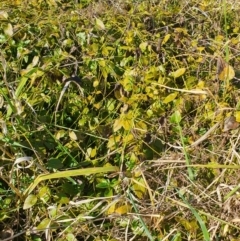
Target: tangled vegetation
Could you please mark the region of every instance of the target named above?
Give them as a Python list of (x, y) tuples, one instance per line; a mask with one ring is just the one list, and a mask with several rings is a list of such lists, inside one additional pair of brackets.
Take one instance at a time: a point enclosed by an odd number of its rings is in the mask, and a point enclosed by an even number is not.
[(236, 0), (191, 0), (107, 1), (87, 0), (83, 1), (55, 0), (1, 0), (0, 5), (0, 124), (1, 128), (0, 137), (0, 240), (30, 240), (35, 241), (48, 240), (67, 241), (84, 240), (88, 241), (145, 240), (183, 241), (188, 240), (240, 240), (239, 211), (239, 148), (240, 98), (239, 93), (240, 3)]

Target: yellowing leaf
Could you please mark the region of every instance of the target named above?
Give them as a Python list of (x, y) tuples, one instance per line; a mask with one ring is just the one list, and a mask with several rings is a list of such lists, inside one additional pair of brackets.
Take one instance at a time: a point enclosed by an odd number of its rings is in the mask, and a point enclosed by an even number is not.
[(177, 78), (181, 76), (185, 73), (186, 69), (187, 68), (181, 68), (175, 71), (176, 72), (171, 72), (170, 75), (171, 76), (175, 78)]
[(97, 18), (96, 19), (96, 24), (97, 28), (101, 30), (105, 30), (105, 26), (103, 22), (101, 22), (103, 21)]
[(168, 43), (166, 42), (170, 39), (171, 35), (172, 34), (169, 34), (165, 35), (165, 36), (162, 42), (162, 45), (166, 43)]
[(174, 218), (183, 226), (184, 226), (185, 229), (190, 232), (195, 233), (198, 228), (197, 221), (195, 219), (191, 221), (189, 221), (186, 219), (179, 217)]
[(201, 47), (197, 47), (197, 49), (200, 53), (201, 52), (206, 49), (204, 48), (206, 47), (199, 46)]
[(4, 28), (4, 32), (7, 36), (11, 37), (13, 34), (13, 28), (11, 24), (9, 22), (8, 25)]
[(135, 195), (140, 199), (142, 199), (144, 196), (146, 192), (146, 187), (144, 181), (144, 180), (145, 179), (141, 178), (137, 180), (134, 179), (134, 185), (133, 183), (132, 188), (133, 190)]
[(141, 131), (143, 131), (143, 132), (147, 130), (147, 125), (142, 121), (138, 121), (140, 122), (137, 122), (135, 127)]
[(116, 119), (113, 126), (113, 131), (116, 132), (122, 127), (122, 121), (120, 119)]
[(98, 61), (99, 65), (102, 67), (106, 67), (106, 61), (103, 59), (102, 59)]
[(225, 37), (226, 36), (221, 35), (217, 35), (215, 38), (216, 41), (221, 42), (222, 42)]
[(178, 93), (176, 92), (169, 94), (163, 101), (164, 104), (170, 103), (171, 102), (177, 97)]
[(56, 6), (57, 4), (55, 0), (47, 0), (47, 3), (51, 6)]
[(34, 56), (32, 63), (32, 65), (33, 67), (37, 65), (39, 61), (39, 56)]
[(121, 121), (122, 123), (122, 127), (126, 130), (130, 130), (132, 127), (132, 120), (126, 118)]
[(5, 11), (0, 11), (0, 19), (7, 19), (8, 17), (8, 13)]
[[(102, 105), (102, 103), (100, 102), (96, 103), (95, 102), (94, 106), (96, 109), (100, 109)], [(94, 126), (94, 128), (95, 128), (95, 127)]]
[(97, 80), (96, 79), (93, 83), (93, 87), (95, 88), (99, 85), (99, 81)]
[(107, 215), (110, 215), (114, 213), (115, 209), (116, 203), (114, 203), (111, 205), (110, 206), (107, 211)]
[(145, 51), (147, 46), (148, 46), (148, 43), (146, 42), (142, 42), (139, 46), (139, 47), (143, 53)]
[(235, 72), (232, 66), (231, 66), (227, 64), (226, 65), (223, 69), (218, 76), (219, 80), (223, 81), (227, 81), (232, 80), (235, 76)]
[(175, 28), (175, 32), (181, 33), (185, 33), (183, 34), (187, 35), (187, 29), (185, 28)]
[(91, 155), (90, 153), (91, 158), (94, 158), (96, 156), (97, 152), (96, 146), (95, 149), (94, 147), (91, 151)]
[(108, 48), (104, 46), (102, 49), (102, 54), (105, 56), (109, 56), (109, 48)]
[(205, 87), (205, 82), (201, 80), (200, 80), (197, 85), (197, 87), (201, 89)]
[(126, 204), (124, 205), (123, 205), (119, 207), (115, 210), (115, 213), (122, 215), (127, 213), (130, 212), (131, 208), (131, 206)]
[(203, 57), (199, 57), (198, 60), (197, 58), (195, 62), (198, 63), (202, 63), (203, 61)]
[(69, 134), (69, 138), (70, 136), (71, 140), (75, 140), (76, 141), (78, 139), (77, 136), (74, 131), (70, 131)]
[(108, 141), (107, 147), (111, 150), (115, 149), (114, 148), (114, 147), (117, 148), (119, 141), (120, 143), (121, 138), (120, 134), (119, 136), (115, 136), (113, 135), (111, 136), (110, 137)]
[(240, 123), (240, 111), (236, 111), (235, 114), (236, 121)]
[(37, 201), (37, 196), (36, 196), (32, 194), (30, 194), (25, 200), (23, 207), (24, 210), (28, 209), (35, 205)]
[(65, 136), (66, 132), (65, 130), (60, 130), (55, 134), (55, 138), (58, 140), (63, 137)]

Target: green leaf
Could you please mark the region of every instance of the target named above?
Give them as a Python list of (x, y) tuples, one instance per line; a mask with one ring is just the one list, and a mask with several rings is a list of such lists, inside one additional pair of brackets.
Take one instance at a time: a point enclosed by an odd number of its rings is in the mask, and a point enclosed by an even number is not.
[(47, 167), (55, 169), (59, 169), (63, 167), (63, 165), (61, 161), (62, 160), (60, 160), (56, 158), (50, 158), (47, 163)]
[(18, 86), (15, 92), (15, 96), (18, 97), (19, 97), (22, 92), (22, 90), (26, 84), (28, 79), (28, 77), (22, 77)]
[(232, 80), (235, 76), (235, 72), (232, 66), (231, 66), (227, 64), (226, 65), (221, 72), (220, 71), (218, 78), (219, 76), (219, 80), (224, 81), (228, 81)]
[(171, 123), (177, 124), (180, 123), (181, 119), (181, 113), (179, 111), (176, 111), (171, 115), (170, 119)]
[(49, 224), (51, 223), (51, 220), (47, 218), (46, 218), (44, 219), (43, 219), (37, 227), (38, 230), (44, 230), (48, 228), (49, 228)]
[(38, 194), (38, 197), (43, 200), (45, 201), (43, 202), (47, 202), (49, 199), (51, 195), (51, 193), (50, 189), (46, 186), (45, 186), (41, 188)]

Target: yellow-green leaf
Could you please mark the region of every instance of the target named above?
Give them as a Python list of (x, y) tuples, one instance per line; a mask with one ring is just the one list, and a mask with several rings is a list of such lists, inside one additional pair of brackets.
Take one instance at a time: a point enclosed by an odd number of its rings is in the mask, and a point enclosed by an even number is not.
[(105, 30), (105, 26), (103, 22), (101, 22), (103, 21), (97, 18), (96, 19), (96, 24), (97, 28), (101, 30)]
[(41, 188), (38, 194), (38, 197), (46, 202), (47, 201), (48, 201), (51, 195), (51, 189), (50, 191), (49, 187), (45, 186)]
[(110, 215), (114, 213), (116, 205), (115, 201), (112, 205), (111, 204), (107, 211), (107, 213), (106, 211), (107, 215)]
[(69, 133), (69, 137), (72, 138), (70, 139), (76, 141), (78, 138), (74, 131), (70, 131)]
[(143, 131), (147, 131), (148, 128), (147, 125), (142, 121), (140, 121), (136, 123), (136, 128), (139, 129), (139, 130), (145, 132)]
[(132, 127), (132, 120), (125, 118), (122, 120), (122, 127), (126, 130), (130, 130)]
[(56, 139), (58, 140), (66, 135), (66, 131), (64, 130), (59, 130), (55, 135)]
[(108, 141), (107, 147), (111, 150), (115, 149), (114, 148), (114, 147), (117, 148), (119, 141), (120, 143), (121, 138), (120, 134), (119, 136), (115, 136), (113, 135), (111, 136), (110, 137)]
[(25, 200), (23, 207), (24, 210), (28, 209), (35, 205), (37, 201), (37, 196), (36, 196), (32, 194), (30, 194)]
[(113, 131), (116, 132), (122, 127), (122, 123), (121, 119), (116, 119), (113, 126)]
[(164, 104), (170, 103), (171, 102), (177, 97), (178, 93), (176, 92), (169, 94), (163, 101)]
[(143, 42), (139, 45), (139, 49), (140, 48), (142, 52), (145, 52), (146, 48), (147, 48), (148, 44), (147, 42)]
[(119, 207), (115, 210), (115, 214), (116, 213), (120, 215), (126, 214), (126, 213), (130, 212), (131, 208), (131, 206), (126, 204), (124, 205), (123, 205)]
[(95, 148), (91, 148), (91, 147), (87, 149), (87, 153), (88, 157), (94, 158), (96, 156), (97, 152), (96, 146)]
[(240, 111), (236, 111), (235, 114), (236, 121), (240, 123)]
[(8, 17), (8, 13), (5, 11), (1, 10), (0, 13), (0, 19), (7, 19)]
[(138, 180), (134, 180), (134, 185), (133, 183), (132, 188), (133, 190), (135, 195), (140, 199), (142, 199), (144, 196), (146, 192), (146, 188), (145, 183), (143, 178), (139, 178)]
[(99, 85), (99, 81), (97, 80), (96, 79), (93, 83), (93, 87), (95, 88)]
[(22, 77), (20, 80), (20, 82), (15, 92), (15, 96), (18, 97), (19, 97), (22, 92), (22, 91), (28, 80), (28, 78), (26, 77)]
[(188, 231), (194, 233), (196, 232), (198, 228), (197, 221), (195, 219), (191, 221), (189, 221), (186, 219), (179, 217), (174, 218)]
[(162, 44), (163, 46), (166, 42), (167, 44), (167, 41), (170, 39), (171, 35), (172, 34), (167, 34), (166, 36), (165, 34), (164, 40), (163, 38)]
[(4, 29), (4, 33), (9, 37), (11, 37), (13, 34), (13, 28), (11, 24), (9, 22), (8, 24)]
[(44, 230), (48, 228), (49, 228), (49, 223), (50, 225), (51, 221), (49, 218), (44, 218), (46, 219), (43, 219), (37, 227), (38, 230)]
[(73, 235), (75, 234), (69, 233), (66, 235), (66, 240), (69, 241), (77, 241), (76, 237)]
[(175, 78), (177, 78), (181, 76), (185, 73), (186, 69), (187, 68), (181, 68), (175, 71), (170, 73), (170, 77), (171, 76)]

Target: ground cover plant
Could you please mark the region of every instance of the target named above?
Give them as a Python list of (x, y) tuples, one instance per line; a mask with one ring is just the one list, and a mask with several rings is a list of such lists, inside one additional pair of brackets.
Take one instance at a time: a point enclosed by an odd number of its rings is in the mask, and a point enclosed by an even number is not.
[(83, 240), (89, 241), (94, 240), (157, 240), (240, 240), (239, 211), (239, 138), (240, 106), (239, 89), (240, 5), (238, 1), (205, 0), (115, 1), (7, 0), (0, 1), (0, 153), (0, 240)]

